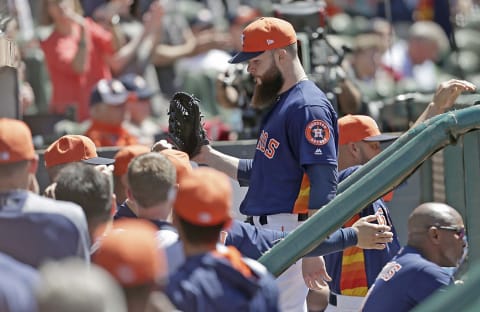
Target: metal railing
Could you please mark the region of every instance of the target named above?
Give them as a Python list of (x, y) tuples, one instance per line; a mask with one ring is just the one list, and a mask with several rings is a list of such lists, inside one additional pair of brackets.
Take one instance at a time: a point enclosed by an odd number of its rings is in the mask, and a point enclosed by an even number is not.
[[(449, 112), (430, 119), (405, 133), (395, 142), (340, 184), (338, 190), (339, 195), (296, 230), (259, 259), (271, 273), (277, 276), (322, 241), (331, 233), (340, 227), (356, 213), (360, 212), (363, 208), (398, 185), (411, 174), (428, 158), (437, 151), (450, 144), (454, 144), (466, 133), (480, 128), (480, 106), (473, 106), (463, 109)], [(471, 246), (479, 245), (478, 236), (474, 241), (470, 241)], [(473, 220), (466, 223), (473, 227)]]

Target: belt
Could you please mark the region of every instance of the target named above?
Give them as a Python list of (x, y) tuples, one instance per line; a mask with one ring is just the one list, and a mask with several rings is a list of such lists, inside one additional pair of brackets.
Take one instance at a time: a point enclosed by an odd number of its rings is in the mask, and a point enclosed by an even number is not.
[(329, 304), (333, 306), (337, 306), (337, 298), (336, 294), (332, 293), (331, 291), (329, 294)]
[(364, 297), (360, 296), (351, 296), (338, 294), (331, 292), (330, 291), (329, 298), (329, 306), (334, 307), (336, 307), (336, 310), (341, 311), (360, 311), (360, 307), (361, 307), (363, 303)]
[[(308, 219), (308, 213), (299, 213), (301, 214), (297, 214), (297, 219), (299, 222), (304, 221)], [(262, 225), (268, 224), (268, 216), (266, 215), (262, 215), (260, 216), (259, 217), (259, 223)], [(251, 223), (249, 224), (254, 225), (253, 218), (253, 216), (247, 216), (245, 223)]]

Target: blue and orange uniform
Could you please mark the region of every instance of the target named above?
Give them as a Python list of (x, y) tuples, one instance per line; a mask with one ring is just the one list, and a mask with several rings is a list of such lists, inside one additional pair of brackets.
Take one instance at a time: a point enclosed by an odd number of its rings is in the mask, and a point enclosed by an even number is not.
[(365, 312), (381, 311), (398, 312), (409, 311), (434, 292), (443, 287), (453, 283), (452, 276), (445, 270), (436, 264), (426, 259), (420, 254), (418, 250), (407, 245), (401, 249), (397, 256), (385, 265), (369, 292), (365, 301), (363, 308)]
[[(338, 137), (337, 114), (325, 95), (311, 80), (301, 80), (289, 89), (280, 94), (270, 110), (264, 117), (260, 127), (261, 131), (253, 160), (240, 160), (237, 175), (238, 180), (242, 186), (248, 185), (249, 189), (240, 206), (240, 213), (250, 216), (249, 221), (254, 225), (278, 231), (292, 231), (308, 217), (309, 210), (319, 209), (336, 196), (337, 178), (337, 159)], [(280, 304), (283, 311), (306, 311), (305, 299), (308, 291), (302, 276), (302, 262), (298, 261), (292, 265), (276, 279), (280, 290)]]
[[(376, 215), (378, 223), (390, 226), (391, 230), (394, 234), (393, 241), (387, 244), (385, 249), (381, 250), (366, 250), (356, 247), (352, 247), (348, 248), (343, 251), (330, 254), (325, 257), (327, 271), (332, 278), (329, 286), (332, 292), (339, 295), (362, 297), (366, 296), (368, 290), (374, 282), (376, 277), (386, 263), (397, 253), (400, 248), (400, 244), (387, 207), (382, 199), (378, 199), (368, 206), (345, 223), (344, 227), (349, 227), (360, 218), (369, 215)], [(342, 181), (361, 166), (355, 166), (345, 169), (339, 173), (339, 181)]]
[[(240, 212), (246, 215), (253, 216), (271, 215), (281, 213), (300, 214), (308, 212), (308, 208), (319, 209), (336, 195), (337, 173), (336, 169), (338, 140), (337, 127), (337, 114), (323, 92), (311, 81), (304, 79), (279, 96), (276, 103), (262, 121), (260, 138), (258, 140), (253, 160), (240, 160), (238, 179), (241, 185), (248, 185), (249, 189), (240, 207)], [(317, 192), (312, 197), (301, 190), (302, 181), (307, 181), (306, 175)], [(315, 165), (321, 165), (321, 175), (316, 174)]]
[(278, 290), (273, 277), (262, 265), (257, 262), (242, 258), (240, 253), (233, 247), (223, 247), (215, 251), (188, 257), (185, 262), (170, 278), (165, 292), (175, 306), (183, 311), (278, 311)]

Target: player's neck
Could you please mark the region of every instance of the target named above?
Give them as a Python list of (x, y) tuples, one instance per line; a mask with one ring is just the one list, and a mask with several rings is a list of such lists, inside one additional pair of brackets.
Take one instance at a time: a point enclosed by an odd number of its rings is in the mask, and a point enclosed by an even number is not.
[(290, 89), (301, 81), (308, 80), (308, 77), (303, 69), (300, 64), (300, 66), (292, 66), (291, 70), (286, 70), (284, 74), (283, 73), (284, 81), (283, 85), (279, 93), (280, 94)]
[(207, 243), (199, 244), (201, 243), (192, 244), (188, 242), (188, 241), (184, 239), (183, 242), (184, 250), (186, 257), (191, 257), (197, 255), (203, 254), (209, 252), (214, 251), (216, 247), (216, 242), (211, 243)]

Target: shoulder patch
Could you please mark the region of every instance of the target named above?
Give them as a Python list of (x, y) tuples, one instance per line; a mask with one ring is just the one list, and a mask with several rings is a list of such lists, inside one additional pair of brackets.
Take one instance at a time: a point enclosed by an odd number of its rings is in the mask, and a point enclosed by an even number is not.
[(324, 145), (329, 142), (330, 136), (330, 131), (327, 123), (322, 120), (313, 120), (306, 125), (305, 132), (305, 136), (308, 142), (314, 145), (319, 146)]

